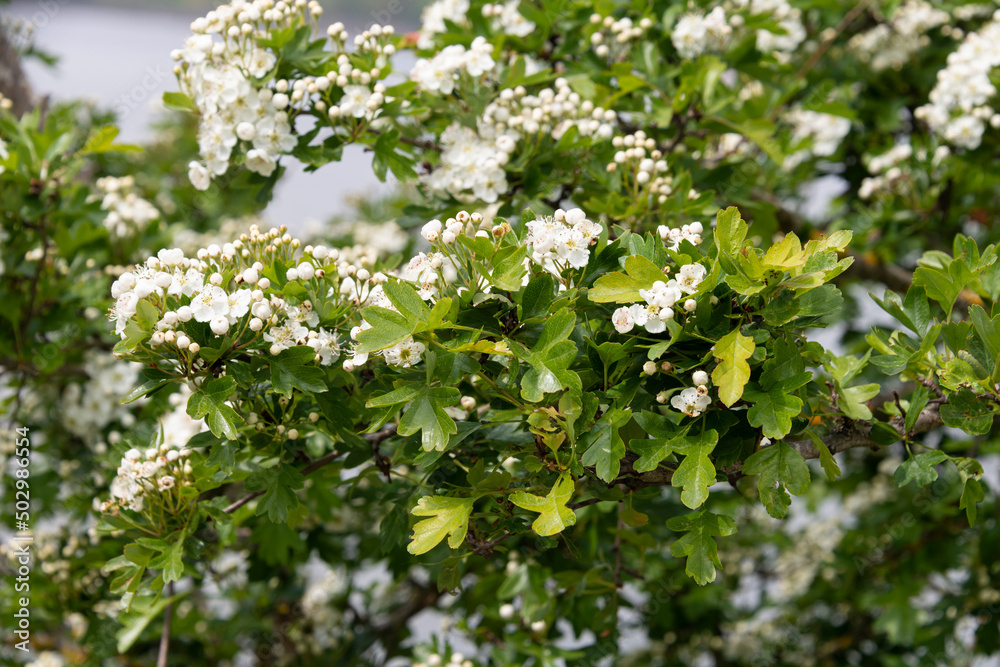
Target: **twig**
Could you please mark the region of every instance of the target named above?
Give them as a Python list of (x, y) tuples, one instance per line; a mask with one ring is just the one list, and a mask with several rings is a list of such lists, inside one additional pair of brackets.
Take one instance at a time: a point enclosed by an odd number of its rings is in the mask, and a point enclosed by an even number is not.
[[(893, 397), (894, 403), (897, 409), (905, 422), (907, 415), (906, 411), (901, 404), (898, 392), (894, 390), (892, 393)], [(907, 438), (909, 434), (907, 433), (903, 433), (904, 438)]]
[(586, 500), (573, 503), (568, 505), (568, 509), (575, 510), (602, 502), (603, 499), (599, 498), (591, 498)]
[[(308, 475), (325, 466), (344, 455), (344, 452), (340, 452), (334, 451), (310, 463), (300, 470), (301, 475)], [(375, 433), (365, 434), (363, 437), (375, 446), (386, 439), (396, 434), (396, 426), (392, 424)], [(259, 497), (264, 494), (268, 490), (259, 490), (246, 495), (233, 503), (224, 509), (224, 513), (231, 514), (252, 500)]]
[(403, 143), (433, 151), (440, 152), (444, 150), (442, 146), (430, 140), (423, 140), (402, 136), (400, 136), (398, 140)]
[[(821, 439), (832, 455), (854, 448), (867, 448), (877, 452), (882, 446), (870, 436), (874, 424), (869, 422), (846, 420), (840, 420), (833, 431)], [(670, 485), (674, 471), (663, 466), (647, 472), (637, 472), (633, 467), (639, 456), (630, 452), (622, 459), (619, 476), (608, 484), (609, 488), (620, 483), (632, 491), (650, 487)], [(939, 412), (940, 403), (934, 401), (922, 410), (909, 433), (905, 433), (905, 417), (895, 416), (887, 423), (894, 428), (901, 439), (930, 431), (942, 424)], [(786, 440), (785, 442), (806, 459), (817, 459), (821, 455), (811, 440)], [(742, 475), (743, 462), (738, 462), (722, 470), (729, 477)], [(605, 501), (599, 498), (592, 498), (568, 505), (571, 510)]]
[(827, 39), (822, 42), (813, 53), (809, 59), (795, 75), (795, 80), (801, 80), (811, 71), (834, 42), (867, 7), (870, 3), (870, 0), (862, 0), (846, 14)]
[[(164, 617), (158, 655), (157, 662), (157, 667), (167, 667), (168, 663), (173, 604), (172, 602), (166, 605), (164, 613)], [(167, 593), (168, 597), (172, 597), (174, 593), (174, 586), (172, 581), (167, 586)]]

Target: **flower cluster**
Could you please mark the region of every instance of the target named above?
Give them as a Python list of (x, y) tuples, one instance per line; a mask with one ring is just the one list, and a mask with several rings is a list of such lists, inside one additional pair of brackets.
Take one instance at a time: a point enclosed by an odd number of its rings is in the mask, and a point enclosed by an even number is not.
[(633, 134), (613, 137), (612, 144), (617, 150), (612, 161), (606, 166), (609, 172), (619, 172), (622, 176), (623, 187), (635, 195), (646, 194), (656, 203), (665, 203), (672, 189), (673, 177), (667, 174), (668, 165), (661, 151), (657, 149), (655, 140), (647, 136), (644, 131), (638, 130)]
[(508, 184), (503, 166), (509, 159), (509, 154), (499, 149), (493, 141), (484, 139), (475, 131), (456, 122), (450, 125), (441, 135), (441, 164), (424, 178), (424, 182), (439, 195), (448, 194), (463, 202), (473, 198), (488, 203), (493, 203), (507, 190)]
[(859, 196), (863, 199), (869, 199), (877, 191), (891, 189), (894, 183), (903, 177), (903, 172), (898, 165), (910, 159), (914, 153), (910, 143), (901, 143), (896, 145), (887, 152), (869, 159), (867, 163), (867, 168), (874, 176), (863, 180), (858, 192)]
[(479, 123), (480, 136), (492, 138), (499, 150), (509, 154), (513, 152), (516, 142), (527, 135), (547, 134), (557, 141), (572, 127), (576, 127), (581, 136), (607, 140), (612, 137), (618, 117), (613, 110), (596, 107), (588, 100), (581, 100), (580, 95), (572, 90), (564, 77), (555, 80), (555, 88), (544, 88), (536, 94), (529, 94), (523, 86), (502, 90), (498, 98), (487, 106)]
[(466, 659), (463, 653), (455, 652), (451, 656), (447, 661), (438, 653), (430, 653), (426, 659), (422, 661), (415, 661), (411, 663), (411, 667), (474, 667), (473, 661)]
[(872, 199), (878, 192), (903, 193), (907, 191), (907, 186), (912, 184), (911, 173), (906, 164), (913, 158), (927, 165), (931, 174), (952, 152), (946, 145), (937, 146), (929, 162), (926, 149), (914, 150), (909, 142), (898, 144), (886, 152), (868, 159), (866, 165), (872, 176), (863, 179), (857, 194), (863, 199)]
[(938, 80), (929, 97), (929, 103), (916, 109), (915, 115), (949, 143), (959, 147), (974, 149), (980, 145), (987, 121), (993, 127), (1000, 127), (1000, 117), (987, 102), (998, 92), (990, 79), (991, 71), (1000, 64), (1000, 10), (991, 19), (980, 31), (968, 35), (959, 48), (948, 57), (947, 66), (938, 73)]
[(531, 249), (530, 260), (540, 265), (547, 271), (559, 278), (567, 268), (580, 269), (588, 264), (590, 253), (590, 246), (596, 243), (596, 239), (603, 230), (601, 225), (588, 219), (584, 211), (578, 208), (567, 210), (557, 209), (552, 216), (543, 216), (526, 223), (527, 235), (526, 240)]
[(302, 647), (317, 655), (336, 647), (344, 640), (344, 635), (350, 632), (342, 621), (342, 613), (333, 600), (344, 595), (348, 589), (348, 580), (341, 568), (333, 569), (324, 561), (314, 555), (301, 568), (306, 584), (299, 606), (302, 612), (303, 622), (310, 626), (312, 632), (304, 633), (292, 633), (305, 635), (298, 640), (303, 643), (308, 642), (308, 647)]
[(801, 43), (805, 40), (806, 32), (801, 19), (801, 10), (792, 7), (787, 0), (750, 0), (749, 7), (750, 14), (756, 16), (762, 15), (777, 23), (780, 32), (776, 32), (766, 29), (758, 29), (756, 47), (763, 53), (773, 53), (779, 61), (787, 60), (798, 48)]
[(536, 27), (535, 23), (525, 18), (519, 11), (520, 0), (507, 0), (507, 2), (483, 5), (482, 13), (484, 17), (493, 19), (493, 28), (505, 34), (520, 37), (525, 37), (535, 31)]
[(554, 88), (544, 88), (536, 94), (529, 94), (523, 86), (504, 90), (487, 106), (478, 122), (478, 132), (455, 121), (442, 133), (439, 141), (442, 147), (440, 165), (423, 178), (433, 192), (468, 202), (474, 199), (492, 204), (507, 190), (508, 184), (504, 168), (522, 138), (543, 134), (557, 140), (574, 126), (582, 136), (600, 140), (611, 138), (617, 118), (614, 111), (595, 106), (572, 91), (564, 78), (558, 78)]
[(466, 15), (470, 8), (469, 0), (436, 0), (424, 8), (421, 14), (421, 26), (417, 42), (417, 48), (427, 50), (434, 48), (434, 35), (446, 32), (447, 28), (446, 21), (458, 25), (463, 26), (468, 24)]
[(160, 212), (155, 206), (136, 193), (134, 179), (131, 175), (119, 178), (108, 176), (97, 179), (96, 188), (103, 196), (94, 195), (93, 198), (101, 200), (101, 209), (107, 211), (104, 224), (112, 238), (125, 238), (133, 236), (142, 231), (151, 223), (160, 219)]
[(680, 245), (683, 241), (687, 241), (696, 246), (702, 242), (702, 234), (704, 230), (702, 223), (697, 221), (675, 228), (671, 228), (665, 225), (658, 226), (657, 233), (670, 250), (677, 251)]
[(594, 53), (599, 57), (614, 60), (624, 59), (627, 55), (632, 44), (640, 39), (654, 25), (651, 18), (642, 18), (637, 26), (630, 17), (616, 19), (612, 16), (605, 16), (595, 13), (590, 16), (590, 23), (599, 27), (590, 36), (590, 42), (594, 49)]
[(317, 361), (326, 366), (340, 356), (336, 333), (318, 327), (319, 318), (308, 299), (294, 305), (270, 291), (271, 280), (261, 275), (265, 265), (279, 259), (290, 265), (284, 278), (317, 288), (325, 273), (322, 262), (336, 261), (338, 253), (323, 246), (308, 246), (303, 257), (295, 259), (296, 251), (301, 244), (282, 229), (272, 229), (264, 234), (254, 225), (249, 234), (223, 246), (213, 245), (198, 251), (196, 258), (188, 258), (180, 248), (164, 249), (133, 270), (123, 273), (112, 286), (112, 297), (117, 300), (110, 316), (116, 323), (116, 332), (125, 338), (130, 334), (129, 326), (143, 305), (157, 320), (149, 342), (152, 347), (172, 350), (190, 369), (201, 348), (192, 329), (204, 322), (216, 337), (231, 336), (240, 347), (248, 348), (262, 341), (270, 344), (269, 352), (274, 355), (294, 345), (309, 345), (317, 352)]
[[(671, 398), (670, 403), (672, 407), (690, 417), (697, 417), (709, 407), (711, 403), (708, 386), (709, 382), (709, 375), (704, 371), (699, 370), (692, 373), (692, 381), (695, 386), (686, 388)], [(658, 400), (663, 403), (663, 397), (658, 394)]]
[(806, 146), (788, 155), (783, 164), (784, 169), (791, 169), (812, 157), (828, 157), (834, 154), (851, 129), (851, 122), (846, 118), (825, 113), (801, 109), (795, 109), (785, 114), (784, 118), (792, 127), (792, 146), (806, 144)]
[(930, 43), (927, 32), (949, 21), (948, 13), (935, 7), (923, 0), (908, 0), (898, 7), (889, 23), (882, 23), (864, 32), (854, 36), (849, 42), (849, 48), (874, 70), (898, 69), (908, 62), (913, 55)]
[(462, 45), (458, 44), (447, 46), (431, 59), (419, 59), (410, 72), (410, 78), (418, 84), (425, 91), (449, 95), (454, 91), (455, 84), (463, 72), (474, 78), (479, 77), (493, 70), (496, 64), (492, 57), (493, 47), (484, 37), (480, 36), (474, 39), (468, 49)]
[[(693, 263), (681, 267), (676, 277), (665, 281), (655, 281), (649, 289), (640, 289), (639, 294), (646, 304), (638, 303), (616, 309), (612, 316), (612, 322), (616, 330), (622, 334), (630, 332), (636, 326), (644, 327), (648, 333), (660, 333), (666, 330), (666, 323), (675, 316), (674, 306), (686, 295), (694, 295), (708, 272), (702, 264)], [(687, 298), (681, 304), (686, 312), (694, 311), (697, 305), (693, 298)]]
[[(742, 13), (735, 13), (728, 16), (722, 6), (717, 6), (706, 14), (689, 13), (680, 17), (671, 32), (671, 40), (679, 55), (684, 58), (696, 58), (704, 53), (723, 52), (733, 40), (735, 31), (745, 26), (746, 18)], [(753, 17), (763, 16), (777, 24), (778, 31), (762, 27), (756, 31), (756, 44), (759, 51), (773, 54), (781, 62), (787, 61), (806, 36), (799, 9), (793, 7), (785, 0), (738, 0), (732, 8), (736, 10), (745, 9), (746, 14)]]
[(732, 28), (727, 21), (727, 17), (722, 7), (717, 7), (706, 15), (702, 15), (691, 13), (681, 16), (671, 33), (671, 40), (679, 55), (684, 58), (695, 58), (706, 52), (718, 52), (725, 49), (732, 34)]
[(165, 443), (155, 447), (151, 447), (142, 452), (134, 448), (127, 451), (122, 459), (115, 478), (110, 487), (112, 497), (101, 506), (101, 512), (115, 512), (122, 507), (142, 513), (147, 498), (152, 494), (170, 493), (172, 489), (190, 483), (193, 469), (187, 460), (191, 453), (190, 449), (176, 449)]
[[(189, 178), (196, 189), (208, 189), (213, 176), (224, 175), (237, 146), (246, 168), (265, 176), (272, 175), (279, 157), (297, 146), (291, 122), (296, 113), (311, 109), (325, 114), (334, 122), (340, 119), (371, 119), (385, 101), (383, 84), (376, 82), (384, 73), (395, 47), (386, 43), (393, 33), (392, 27), (375, 26), (354, 38), (355, 54), (347, 54), (347, 34), (340, 22), (329, 27), (327, 34), (339, 54), (335, 69), (317, 77), (309, 76), (294, 80), (270, 79), (278, 60), (272, 49), (260, 45), (275, 31), (309, 25), (323, 13), (318, 1), (289, 3), (266, 0), (234, 0), (233, 4), (223, 5), (192, 23), (193, 34), (182, 49), (173, 52), (181, 89), (191, 98), (200, 116), (198, 137), (201, 160), (189, 164)], [(361, 56), (375, 57), (376, 67), (359, 69)]]

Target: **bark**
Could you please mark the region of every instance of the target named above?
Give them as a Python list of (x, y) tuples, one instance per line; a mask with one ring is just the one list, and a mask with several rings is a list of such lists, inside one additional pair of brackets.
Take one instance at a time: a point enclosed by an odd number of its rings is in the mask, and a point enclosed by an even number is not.
[(21, 66), (19, 53), (10, 40), (6, 31), (0, 26), (0, 92), (6, 98), (11, 100), (13, 113), (19, 117), (33, 108), (34, 104), (34, 98), (29, 84)]

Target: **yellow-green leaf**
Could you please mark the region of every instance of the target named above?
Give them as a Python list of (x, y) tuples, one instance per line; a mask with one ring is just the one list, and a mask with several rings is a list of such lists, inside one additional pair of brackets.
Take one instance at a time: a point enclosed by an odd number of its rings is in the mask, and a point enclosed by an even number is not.
[(473, 508), (473, 499), (438, 496), (425, 496), (420, 499), (412, 511), (413, 516), (432, 517), (419, 522), (414, 526), (411, 541), (407, 548), (409, 553), (419, 555), (428, 552), (440, 543), (447, 534), (449, 546), (454, 549), (462, 545), (467, 533), (469, 517)]
[(752, 355), (755, 349), (755, 345), (752, 339), (741, 334), (739, 329), (735, 329), (717, 342), (713, 354), (720, 362), (712, 373), (713, 383), (718, 387), (720, 400), (728, 407), (732, 406), (742, 396), (744, 387), (750, 377), (750, 368), (747, 361)]
[(800, 241), (795, 234), (789, 233), (779, 242), (771, 246), (766, 252), (763, 259), (765, 265), (782, 269), (786, 269), (804, 265), (806, 261), (806, 257), (802, 250)]
[(566, 528), (575, 524), (576, 520), (575, 513), (565, 505), (573, 495), (574, 487), (574, 481), (568, 473), (564, 473), (544, 498), (540, 496), (523, 491), (519, 491), (511, 495), (509, 499), (514, 505), (527, 510), (541, 514), (533, 523), (532, 528), (539, 536), (548, 536), (557, 534)]

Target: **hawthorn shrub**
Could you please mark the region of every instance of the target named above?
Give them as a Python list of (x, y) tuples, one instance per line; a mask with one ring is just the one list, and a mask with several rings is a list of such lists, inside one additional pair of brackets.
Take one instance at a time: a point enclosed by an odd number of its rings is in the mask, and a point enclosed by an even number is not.
[[(178, 89), (163, 96), (170, 113), (149, 147), (119, 145), (112, 118), (81, 103), (0, 114), (0, 230), (5, 429), (4, 527), (33, 534), (30, 653), (15, 639), (0, 649), (4, 659), (42, 665), (215, 664), (244, 665), (986, 665), (1000, 650), (996, 499), (998, 445), (991, 433), (1000, 398), (1000, 272), (993, 221), (998, 190), (1000, 19), (987, 4), (799, 0), (718, 3), (438, 0), (427, 7), (417, 34), (376, 24), (356, 35), (324, 20), (317, 2), (256, 0), (224, 5), (191, 23), (192, 34), (173, 54)], [(397, 182), (397, 195), (358, 204), (358, 218), (302, 231), (267, 221), (265, 207), (289, 162), (303, 163), (318, 186), (349, 144), (363, 146), (376, 176)], [(16, 542), (6, 535), (2, 609), (7, 620), (21, 607)]]

